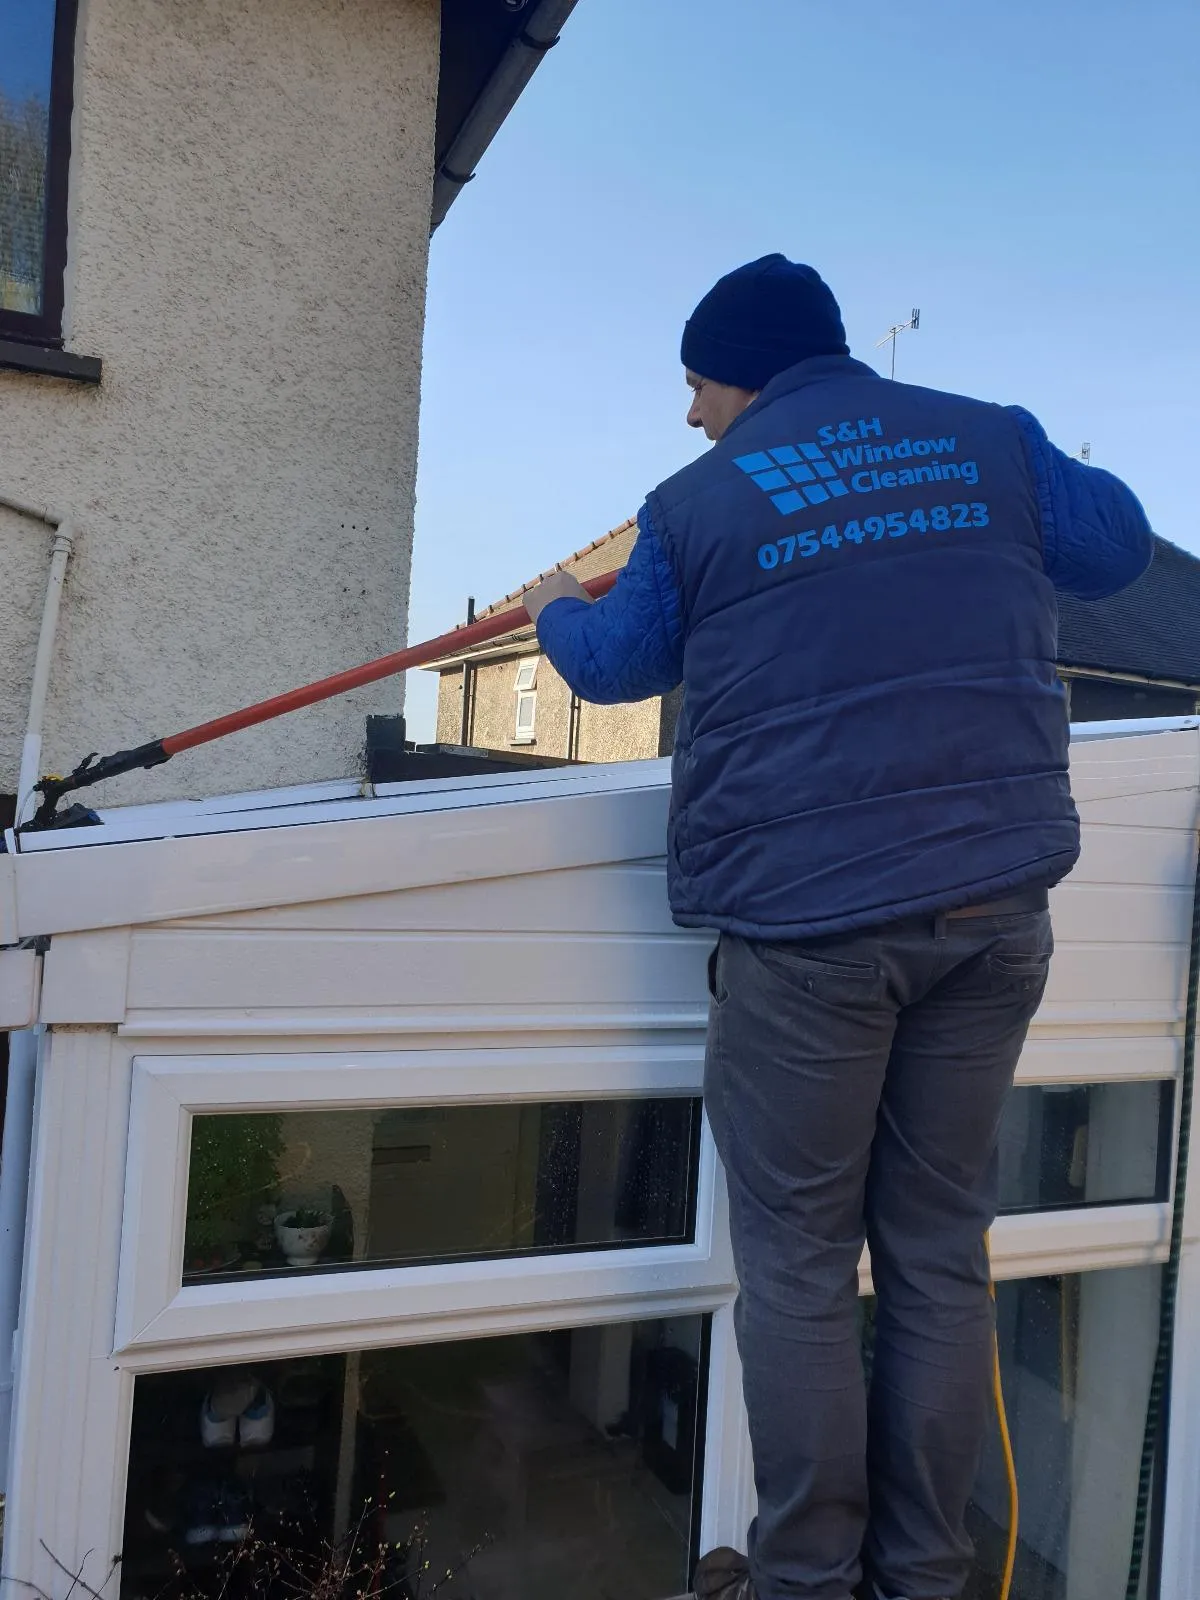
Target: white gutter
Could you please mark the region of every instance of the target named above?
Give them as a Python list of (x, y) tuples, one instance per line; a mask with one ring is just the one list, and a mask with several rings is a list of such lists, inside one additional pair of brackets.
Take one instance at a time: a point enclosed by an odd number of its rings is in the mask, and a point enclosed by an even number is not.
[(32, 799), (40, 774), (43, 727), (63, 587), (67, 566), (74, 544), (74, 531), (71, 518), (39, 505), (0, 492), (0, 506), (40, 521), (55, 530), (47, 588), (36, 652), (28, 715), (22, 749), (17, 789), (16, 824), (26, 820), (26, 810)]
[(440, 658), (417, 669), (428, 673), (439, 674), (457, 666), (492, 663), (508, 658), (527, 657), (534, 653), (541, 653), (536, 633), (532, 628), (522, 633), (504, 636), (501, 642), (493, 645), (483, 645), (469, 651)]
[[(537, 0), (520, 32), (511, 40), (500, 61), (446, 153), (433, 181), (431, 231), (437, 228), (462, 187), (473, 178), (476, 165), (546, 54), (558, 41), (559, 34), (577, 0)], [(514, 10), (522, 7), (508, 0)]]
[(1092, 667), (1060, 665), (1057, 673), (1061, 679), (1083, 679), (1181, 690), (1200, 697), (1200, 687), (1195, 681), (1143, 674), (1126, 671)]

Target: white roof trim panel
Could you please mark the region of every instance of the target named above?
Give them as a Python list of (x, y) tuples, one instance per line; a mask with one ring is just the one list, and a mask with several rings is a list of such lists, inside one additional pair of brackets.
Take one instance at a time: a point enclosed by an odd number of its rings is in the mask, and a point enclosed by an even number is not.
[(550, 768), (379, 785), (370, 794), (354, 783), (331, 784), (242, 795), (99, 811), (100, 825), (20, 835), (16, 840), (20, 854), (87, 848), (107, 844), (342, 821), (385, 815), (406, 815), (428, 810), (455, 810), (542, 797), (548, 788), (556, 795), (669, 785), (669, 761)]
[[(604, 766), (577, 766), (382, 786), (369, 796), (349, 782), (103, 812), (98, 826), (7, 838), (19, 853), (0, 857), (0, 924), (6, 944), (22, 938), (352, 897), (622, 861), (661, 858), (665, 844), (670, 762), (642, 761)], [(1096, 725), (1074, 730), (1077, 745), (1147, 734), (1196, 732), (1200, 719), (1186, 718)]]
[(1093, 722), (1071, 725), (1071, 743), (1084, 743), (1096, 740), (1195, 730), (1200, 729), (1200, 716), (1185, 716), (1133, 720)]
[(16, 891), (15, 857), (0, 853), (0, 948), (18, 943), (18, 923)]
[[(655, 761), (600, 768), (566, 768), (424, 785), (402, 785), (372, 800), (334, 801), (230, 814), (180, 816), (170, 835), (122, 837), (117, 824), (22, 838), (23, 852), (15, 860), (18, 937), (127, 926), (269, 906), (289, 905), (627, 860), (661, 858), (665, 843), (669, 781), (668, 763)], [(56, 843), (28, 848), (38, 838)]]

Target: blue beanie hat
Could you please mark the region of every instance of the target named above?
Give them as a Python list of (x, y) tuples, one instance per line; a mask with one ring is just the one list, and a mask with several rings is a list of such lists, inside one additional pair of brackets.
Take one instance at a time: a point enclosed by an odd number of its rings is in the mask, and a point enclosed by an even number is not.
[(740, 267), (720, 279), (698, 304), (682, 333), (681, 357), (684, 365), (698, 376), (749, 390), (761, 390), (775, 375), (810, 356), (849, 354), (838, 302), (815, 269), (774, 253)]

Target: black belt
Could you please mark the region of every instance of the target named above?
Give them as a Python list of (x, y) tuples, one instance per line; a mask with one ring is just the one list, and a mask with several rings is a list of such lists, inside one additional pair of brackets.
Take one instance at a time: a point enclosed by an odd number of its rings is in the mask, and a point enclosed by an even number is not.
[(1049, 890), (1042, 887), (1026, 890), (998, 900), (966, 906), (945, 912), (944, 916), (948, 919), (984, 918), (1025, 914), (1049, 910)]

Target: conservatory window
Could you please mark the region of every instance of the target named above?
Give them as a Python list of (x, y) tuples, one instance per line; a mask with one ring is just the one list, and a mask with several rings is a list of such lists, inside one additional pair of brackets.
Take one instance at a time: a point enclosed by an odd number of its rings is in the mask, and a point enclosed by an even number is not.
[(598, 1600), (609, 1594), (656, 1600), (686, 1592), (695, 1556), (708, 1362), (709, 1318), (684, 1316), (264, 1362), (209, 1370), (142, 1375), (136, 1380), (120, 1595), (189, 1600), (206, 1593), (435, 1595), (438, 1600)]
[(695, 1237), (696, 1180), (701, 1122), (698, 1097), (669, 1097), (197, 1115), (192, 1123), (184, 1260), (185, 1282), (217, 1273), (259, 1276), (291, 1270), (335, 1270), (348, 1265), (398, 1265), (688, 1242)]

